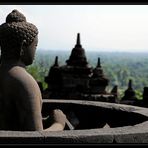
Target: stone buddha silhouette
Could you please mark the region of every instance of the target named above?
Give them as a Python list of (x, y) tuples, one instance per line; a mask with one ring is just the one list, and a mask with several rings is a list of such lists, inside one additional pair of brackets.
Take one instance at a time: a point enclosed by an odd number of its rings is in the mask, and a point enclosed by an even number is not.
[[(42, 113), (41, 115), (42, 106), (42, 102), (41, 93), (39, 87), (37, 83), (34, 79), (25, 69), (26, 66), (32, 64), (35, 54), (36, 48), (38, 41), (38, 30), (36, 26), (26, 21), (26, 17), (21, 13), (17, 10), (13, 10), (6, 18), (6, 22), (0, 25), (0, 42), (1, 54), (0, 77), (0, 92), (1, 96), (0, 101), (0, 130), (31, 131), (38, 130), (39, 131), (43, 130)], [(56, 109), (51, 112), (52, 118), (52, 123), (49, 128), (45, 129), (51, 131), (63, 130), (65, 125), (66, 115), (60, 110)]]

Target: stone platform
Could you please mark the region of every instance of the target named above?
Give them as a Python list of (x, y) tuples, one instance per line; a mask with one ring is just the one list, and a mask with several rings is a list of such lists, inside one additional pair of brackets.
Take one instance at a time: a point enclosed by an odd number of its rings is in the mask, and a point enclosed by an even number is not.
[[(28, 144), (68, 144), (66, 143), (72, 144), (76, 144), (84, 143), (82, 144), (93, 143), (133, 143), (148, 143), (148, 108), (138, 107), (127, 105), (111, 103), (107, 103), (91, 101), (65, 100), (43, 100), (43, 116), (48, 115), (48, 111), (54, 108), (60, 108), (66, 114), (72, 110), (76, 115), (80, 122), (79, 126), (74, 130), (65, 129), (64, 131), (52, 132), (43, 131), (41, 132), (33, 131), (35, 132), (26, 131), (28, 132), (12, 131), (0, 131), (0, 144)], [(107, 124), (108, 126), (104, 126)]]

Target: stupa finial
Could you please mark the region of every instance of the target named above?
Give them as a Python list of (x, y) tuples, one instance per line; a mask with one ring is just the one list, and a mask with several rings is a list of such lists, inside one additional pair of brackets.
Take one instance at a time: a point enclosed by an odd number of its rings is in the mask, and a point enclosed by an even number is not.
[(78, 48), (78, 47), (81, 48), (82, 47), (81, 44), (80, 37), (80, 33), (77, 33), (77, 39), (75, 47)]
[(55, 60), (54, 66), (59, 66), (58, 61), (58, 55), (57, 57), (56, 55)]
[(130, 79), (128, 84), (128, 88), (131, 89), (132, 87), (132, 80)]
[(97, 67), (101, 67), (101, 63), (100, 58), (99, 56), (98, 59)]

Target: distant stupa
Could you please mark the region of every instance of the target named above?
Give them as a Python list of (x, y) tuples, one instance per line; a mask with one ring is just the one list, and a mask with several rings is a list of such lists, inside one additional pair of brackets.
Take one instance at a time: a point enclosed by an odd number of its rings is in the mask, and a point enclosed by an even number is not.
[(124, 95), (122, 99), (123, 100), (137, 100), (136, 95), (135, 97), (135, 92), (132, 86), (132, 80), (130, 79), (129, 81), (127, 90), (125, 90)]
[(75, 47), (73, 48), (70, 56), (69, 60), (66, 61), (67, 65), (72, 66), (83, 66), (81, 67), (86, 66), (87, 66), (88, 63), (87, 60), (85, 53), (85, 51), (82, 47), (80, 40), (80, 33), (77, 34), (77, 39)]
[(88, 63), (84, 48), (82, 48), (80, 37), (80, 33), (77, 34), (76, 44), (74, 48), (72, 50), (68, 60), (66, 60), (66, 65), (63, 65), (59, 66), (58, 61), (58, 57), (55, 58), (55, 61), (53, 65), (50, 69), (48, 75), (45, 79), (45, 80), (48, 85), (47, 91), (48, 89), (50, 96), (49, 94), (48, 98), (63, 99), (69, 99), (86, 100), (84, 99), (91, 100), (99, 100), (101, 95), (101, 100), (103, 95), (104, 99), (105, 102), (108, 97), (113, 98), (115, 96), (111, 94), (106, 92), (106, 88), (109, 82), (109, 81), (105, 76), (101, 65), (100, 58), (98, 58), (97, 64), (95, 68), (94, 68)]

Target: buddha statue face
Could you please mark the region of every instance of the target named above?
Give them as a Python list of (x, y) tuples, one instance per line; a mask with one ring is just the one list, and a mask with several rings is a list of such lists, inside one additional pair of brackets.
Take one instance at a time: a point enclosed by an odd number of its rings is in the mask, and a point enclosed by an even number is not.
[(25, 45), (23, 46), (22, 47), (20, 55), (21, 55), (21, 60), (25, 65), (29, 65), (32, 64), (35, 56), (36, 49), (38, 42), (38, 36), (36, 36), (33, 41), (30, 45), (26, 46)]

